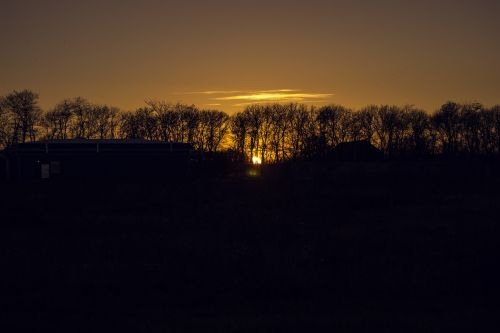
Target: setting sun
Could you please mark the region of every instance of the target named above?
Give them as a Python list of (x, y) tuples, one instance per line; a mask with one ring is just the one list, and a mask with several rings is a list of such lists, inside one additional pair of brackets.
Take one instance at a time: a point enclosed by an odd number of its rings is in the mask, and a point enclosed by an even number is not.
[(261, 158), (257, 156), (253, 156), (252, 158), (252, 162), (254, 165), (258, 165), (262, 164), (262, 162)]

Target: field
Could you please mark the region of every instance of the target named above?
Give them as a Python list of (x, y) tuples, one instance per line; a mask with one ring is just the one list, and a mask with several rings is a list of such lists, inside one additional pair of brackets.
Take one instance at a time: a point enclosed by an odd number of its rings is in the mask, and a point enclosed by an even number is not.
[(486, 331), (496, 325), (499, 308), (500, 163), (492, 160), (428, 161), (397, 161), (365, 164), (299, 163), (198, 174), (182, 179), (142, 182), (40, 183), (0, 184), (1, 223), (0, 248), (3, 313), (8, 324), (27, 329), (58, 327), (70, 331), (117, 330), (124, 328), (153, 332), (250, 332), (336, 329), (340, 331), (363, 331), (436, 332), (466, 330)]

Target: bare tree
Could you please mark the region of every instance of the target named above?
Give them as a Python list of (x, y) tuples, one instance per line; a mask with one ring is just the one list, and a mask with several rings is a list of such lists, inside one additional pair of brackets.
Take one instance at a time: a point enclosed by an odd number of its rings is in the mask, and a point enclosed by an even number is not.
[(406, 116), (407, 120), (408, 130), (407, 146), (405, 150), (409, 151), (415, 154), (420, 155), (429, 153), (430, 149), (431, 142), (431, 128), (430, 117), (425, 111), (417, 109), (411, 107), (406, 110)]
[(489, 111), (491, 114), (492, 123), (493, 125), (491, 130), (493, 134), (492, 135), (492, 146), (493, 146), (492, 150), (497, 152), (495, 153), (500, 154), (500, 105), (494, 105)]
[(149, 107), (144, 107), (136, 110), (134, 116), (134, 120), (138, 127), (138, 138), (149, 140), (154, 140), (157, 136), (156, 137), (157, 131), (157, 118), (156, 118), (153, 110)]
[(120, 128), (119, 133), (120, 138), (125, 139), (139, 139), (141, 135), (140, 124), (139, 124), (135, 115), (133, 112), (125, 112), (120, 115), (119, 128)]
[(11, 129), (10, 122), (11, 124), (10, 116), (7, 111), (4, 100), (4, 97), (0, 96), (0, 148), (4, 148), (5, 147), (9, 144), (12, 137)]
[(489, 154), (500, 153), (500, 105), (496, 105), (489, 109), (482, 108), (479, 113), (479, 128), (478, 132), (480, 145), (480, 152), (482, 153)]
[(180, 112), (178, 112), (179, 108), (171, 104), (165, 102), (149, 101), (147, 103), (153, 110), (156, 115), (157, 119), (158, 133), (159, 138), (164, 141), (176, 141), (176, 133), (180, 124)]
[(244, 160), (246, 157), (246, 145), (248, 130), (249, 132), (248, 120), (245, 114), (240, 112), (232, 116), (229, 123), (230, 129), (232, 135), (231, 140), (233, 145), (233, 149), (235, 150), (238, 156), (238, 159)]
[(219, 148), (226, 135), (229, 128), (229, 116), (223, 112), (214, 110), (209, 110), (211, 111), (206, 111), (205, 121), (207, 122), (207, 127), (205, 143), (206, 151), (211, 152), (216, 152)]
[(115, 107), (110, 107), (106, 105), (94, 105), (91, 111), (93, 115), (92, 119), (94, 120), (93, 124), (94, 126), (93, 133), (93, 137), (100, 139), (114, 139), (117, 134), (119, 109)]
[(403, 138), (403, 134), (405, 126), (402, 111), (399, 107), (395, 106), (383, 105), (377, 108), (374, 120), (374, 132), (376, 135), (379, 147), (385, 152), (391, 155), (397, 151)]
[(306, 105), (302, 104), (289, 104), (290, 109), (288, 115), (285, 120), (289, 124), (287, 128), (291, 151), (291, 158), (296, 158), (302, 155), (304, 149), (309, 136), (312, 134), (311, 131), (314, 127), (313, 122), (312, 113)]
[(460, 140), (460, 110), (461, 106), (459, 104), (452, 102), (447, 102), (446, 104), (442, 105), (440, 109), (433, 115), (432, 120), (443, 153), (455, 153), (458, 151)]
[(58, 104), (51, 110), (45, 113), (42, 118), (42, 126), (45, 130), (45, 135), (47, 139), (66, 139), (70, 137), (69, 129), (71, 125), (71, 121), (73, 117), (73, 104), (71, 100), (64, 100)]
[(341, 143), (349, 140), (349, 125), (351, 121), (352, 114), (352, 110), (346, 108), (340, 105), (331, 105), (320, 108), (317, 116), (317, 120), (319, 123), (320, 131), (320, 135), (324, 137), (326, 144), (332, 148)]
[(92, 106), (90, 104), (86, 99), (78, 97), (65, 101), (71, 110), (74, 118), (72, 122), (70, 128), (72, 138), (89, 138), (92, 126), (91, 111)]
[(463, 104), (460, 110), (460, 137), (462, 145), (466, 152), (473, 154), (479, 153), (481, 144), (481, 114), (483, 110), (483, 106), (479, 103)]
[(284, 159), (286, 155), (285, 138), (287, 130), (289, 123), (287, 120), (289, 112), (287, 106), (278, 104), (273, 104), (275, 105), (269, 106), (272, 108), (271, 115), (272, 126), (269, 141), (269, 147), (272, 152), (272, 157), (275, 162), (279, 162), (279, 161)]
[(193, 105), (188, 105), (176, 104), (176, 111), (180, 113), (179, 121), (179, 125), (178, 137), (176, 141), (189, 143), (191, 144), (195, 144), (196, 132), (197, 131), (200, 119), (199, 114), (199, 110)]
[[(263, 164), (267, 160), (267, 156), (273, 125), (273, 109), (271, 105), (267, 105), (262, 107), (260, 111), (260, 133), (259, 137), (260, 143), (260, 157)], [(257, 153), (258, 156), (258, 150)]]
[(262, 123), (262, 109), (260, 105), (251, 105), (246, 107), (243, 113), (247, 119), (248, 132), (249, 140), (250, 140), (249, 149), (250, 157), (251, 157), (258, 153), (259, 149), (259, 144), (260, 134)]
[(360, 132), (360, 138), (363, 140), (368, 140), (370, 143), (373, 139), (375, 130), (374, 126), (378, 107), (374, 105), (370, 105), (366, 107), (357, 112), (357, 122), (359, 122)]
[(37, 126), (41, 116), (41, 110), (38, 104), (39, 95), (29, 90), (24, 90), (22, 91), (15, 91), (5, 96), (3, 103), (6, 110), (10, 113), (11, 123), (11, 133), (12, 137), (9, 141), (13, 143), (21, 142), (22, 143), (29, 141), (35, 141), (37, 132), (36, 127)]

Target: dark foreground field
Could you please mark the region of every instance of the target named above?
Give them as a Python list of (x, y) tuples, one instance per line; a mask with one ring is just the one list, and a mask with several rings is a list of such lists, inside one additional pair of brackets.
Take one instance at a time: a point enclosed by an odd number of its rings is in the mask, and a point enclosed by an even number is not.
[(61, 328), (69, 332), (136, 330), (143, 332), (212, 332), (339, 331), (400, 332), (495, 331), (500, 317), (500, 186), (499, 163), (490, 161), (429, 162), (387, 162), (378, 164), (308, 165), (288, 165), (263, 169), (260, 175), (200, 175), (187, 179), (164, 180), (156, 182), (0, 184), (1, 223), (0, 240), (2, 322), (7, 326), (34, 330)]

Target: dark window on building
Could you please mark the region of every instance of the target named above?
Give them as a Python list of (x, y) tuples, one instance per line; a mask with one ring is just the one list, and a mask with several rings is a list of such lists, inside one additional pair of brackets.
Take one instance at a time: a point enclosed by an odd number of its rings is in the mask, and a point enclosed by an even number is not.
[(51, 161), (50, 164), (50, 173), (54, 175), (62, 174), (61, 173), (61, 162), (59, 161)]
[(41, 164), (41, 179), (49, 179), (50, 177), (50, 164)]

